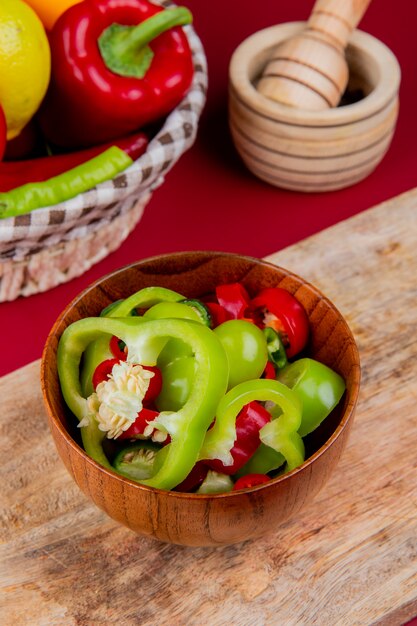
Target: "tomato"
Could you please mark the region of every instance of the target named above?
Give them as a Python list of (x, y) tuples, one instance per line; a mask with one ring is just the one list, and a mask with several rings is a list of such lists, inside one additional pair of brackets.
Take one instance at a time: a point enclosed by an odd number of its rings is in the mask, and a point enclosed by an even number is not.
[(242, 382), (258, 378), (263, 374), (268, 358), (268, 353), (266, 341), (263, 333), (256, 325), (244, 320), (231, 320), (222, 324), (213, 330), (221, 342), (227, 354), (229, 365), (229, 378), (228, 387), (229, 389)]
[(309, 334), (309, 322), (307, 314), (304, 308), (298, 300), (290, 293), (284, 289), (276, 287), (262, 289), (257, 296), (250, 301), (250, 308), (255, 320), (261, 328), (270, 326), (279, 333), (286, 349), (287, 357), (290, 358), (296, 355), (306, 346)]
[(295, 361), (282, 370), (278, 375), (278, 380), (293, 390), (302, 401), (302, 421), (298, 432), (303, 437), (313, 431), (326, 418), (339, 402), (345, 390), (345, 382), (341, 376), (325, 365), (311, 358), (303, 358)]

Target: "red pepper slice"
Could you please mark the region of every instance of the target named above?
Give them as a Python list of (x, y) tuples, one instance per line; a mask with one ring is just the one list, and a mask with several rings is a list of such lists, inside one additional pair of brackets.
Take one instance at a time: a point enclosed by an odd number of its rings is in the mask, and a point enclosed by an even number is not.
[(109, 345), (110, 350), (115, 358), (119, 360), (125, 361), (127, 357), (127, 352), (124, 351), (125, 345), (118, 337), (112, 335)]
[[(110, 348), (115, 358), (113, 359), (108, 359), (100, 363), (96, 368), (93, 375), (92, 380), (94, 391), (98, 385), (98, 384), (108, 379), (112, 371), (114, 365), (119, 363), (122, 360), (126, 360), (126, 354), (120, 349), (118, 337), (113, 336), (110, 342)], [(147, 405), (152, 403), (160, 393), (162, 386), (162, 375), (160, 369), (155, 366), (141, 366), (146, 370), (153, 372), (154, 376), (149, 380), (149, 386), (143, 399), (143, 403)]]
[(238, 490), (250, 488), (270, 481), (270, 477), (264, 474), (249, 474), (242, 477), (237, 480), (233, 487), (233, 491)]
[(264, 372), (263, 373), (261, 377), (261, 378), (268, 379), (272, 380), (276, 378), (276, 373), (275, 368), (272, 362), (271, 361), (267, 361)]
[(232, 319), (241, 319), (245, 317), (245, 313), (249, 305), (250, 299), (249, 295), (245, 288), (239, 282), (221, 285), (216, 287), (216, 296), (219, 303), (231, 315)]
[(150, 379), (150, 383), (143, 400), (144, 404), (149, 404), (154, 401), (161, 391), (162, 387), (162, 376), (161, 371), (158, 367), (154, 366), (141, 366), (146, 370), (153, 372), (154, 376)]
[(115, 364), (119, 363), (118, 357), (113, 359), (108, 359), (100, 363), (96, 368), (92, 377), (92, 382), (94, 391), (100, 383), (107, 380), (111, 373), (112, 373), (112, 369)]
[(203, 461), (198, 461), (193, 468), (186, 478), (175, 488), (175, 491), (185, 492), (189, 492), (194, 490), (200, 486), (203, 482), (207, 475), (209, 468)]
[(142, 436), (145, 430), (149, 423), (153, 421), (159, 414), (158, 412), (145, 407), (138, 414), (136, 419), (131, 426), (117, 438), (121, 440), (128, 439), (134, 439)]
[(298, 300), (290, 293), (287, 290), (277, 287), (262, 289), (256, 297), (251, 300), (250, 305), (251, 310), (256, 323), (262, 328), (266, 326), (270, 326), (279, 333), (286, 349), (287, 357), (290, 358), (298, 354), (305, 346), (307, 342), (309, 334), (309, 322), (307, 314), (304, 308)]
[(5, 116), (2, 108), (0, 105), (0, 162), (3, 157), (5, 151), (7, 138), (7, 129)]
[(215, 328), (226, 321), (227, 321), (233, 318), (229, 313), (224, 307), (217, 303), (213, 302), (204, 302), (209, 310), (211, 316), (212, 322), (211, 328)]
[(237, 472), (251, 457), (256, 451), (260, 444), (259, 432), (264, 425), (271, 420), (271, 415), (262, 405), (254, 400), (243, 407), (236, 419), (236, 439), (231, 450), (231, 454), (234, 460), (233, 465), (227, 466), (217, 459), (205, 460), (205, 463), (212, 469), (220, 473), (231, 475)]

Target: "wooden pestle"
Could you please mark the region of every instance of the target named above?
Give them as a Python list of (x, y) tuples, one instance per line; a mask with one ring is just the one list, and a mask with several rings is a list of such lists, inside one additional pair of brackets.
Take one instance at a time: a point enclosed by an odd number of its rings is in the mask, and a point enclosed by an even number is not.
[(258, 91), (267, 97), (290, 106), (307, 110), (321, 110), (337, 106), (347, 86), (349, 71), (345, 56), (345, 48), (352, 32), (363, 16), (371, 0), (317, 0), (304, 30), (279, 45), (274, 51), (262, 74), (257, 86)]

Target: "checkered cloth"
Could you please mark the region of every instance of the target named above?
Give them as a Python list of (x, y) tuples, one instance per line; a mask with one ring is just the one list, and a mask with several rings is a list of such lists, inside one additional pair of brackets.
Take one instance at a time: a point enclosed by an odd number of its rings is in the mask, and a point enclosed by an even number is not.
[[(116, 217), (127, 213), (141, 197), (147, 195), (163, 183), (164, 177), (180, 157), (193, 143), (197, 134), (198, 121), (205, 103), (207, 88), (207, 68), (205, 54), (200, 40), (191, 26), (184, 26), (193, 53), (194, 75), (191, 87), (184, 99), (167, 118), (162, 128), (150, 142), (146, 152), (125, 171), (112, 180), (100, 184), (87, 192), (72, 199), (53, 206), (38, 209), (30, 213), (16, 217), (0, 220), (0, 262), (18, 262), (29, 256), (62, 242), (86, 237), (112, 221)], [(166, 6), (172, 6), (171, 2), (160, 2)]]

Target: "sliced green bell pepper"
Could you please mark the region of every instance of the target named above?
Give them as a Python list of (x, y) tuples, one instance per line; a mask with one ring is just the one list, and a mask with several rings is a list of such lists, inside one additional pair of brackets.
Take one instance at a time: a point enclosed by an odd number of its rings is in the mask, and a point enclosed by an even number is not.
[(217, 408), (215, 424), (207, 433), (200, 454), (200, 459), (219, 459), (226, 465), (233, 465), (233, 458), (230, 452), (236, 438), (236, 428), (235, 423), (237, 415), (246, 404), (255, 400), (272, 402), (281, 410), (281, 416), (261, 428), (260, 433), (261, 441), (283, 455), (287, 463), (288, 469), (293, 469), (304, 462), (304, 448), (302, 440), (297, 431), (301, 422), (301, 404), (294, 392), (283, 384), (275, 380), (258, 379), (245, 382), (235, 386), (221, 399)]
[(102, 448), (104, 433), (100, 431), (89, 400), (83, 397), (79, 376), (79, 366), (82, 355), (87, 346), (105, 333), (119, 337), (128, 347), (129, 361), (143, 365), (155, 365), (160, 351), (171, 338), (180, 339), (189, 345), (193, 352), (196, 364), (194, 382), (189, 398), (182, 408), (175, 412), (161, 412), (153, 423), (154, 427), (169, 433), (172, 442), (166, 446), (166, 457), (161, 467), (153, 477), (139, 481), (143, 484), (160, 489), (170, 490), (184, 480), (196, 462), (207, 430), (215, 414), (218, 403), (225, 393), (228, 377), (228, 361), (222, 345), (213, 332), (202, 324), (187, 320), (176, 319), (146, 320), (142, 317), (133, 317), (121, 319), (99, 318), (80, 319), (66, 328), (59, 342), (57, 358), (59, 378), (63, 395), (68, 406), (81, 423), (82, 438), (85, 450), (96, 461), (109, 469), (113, 469)]

